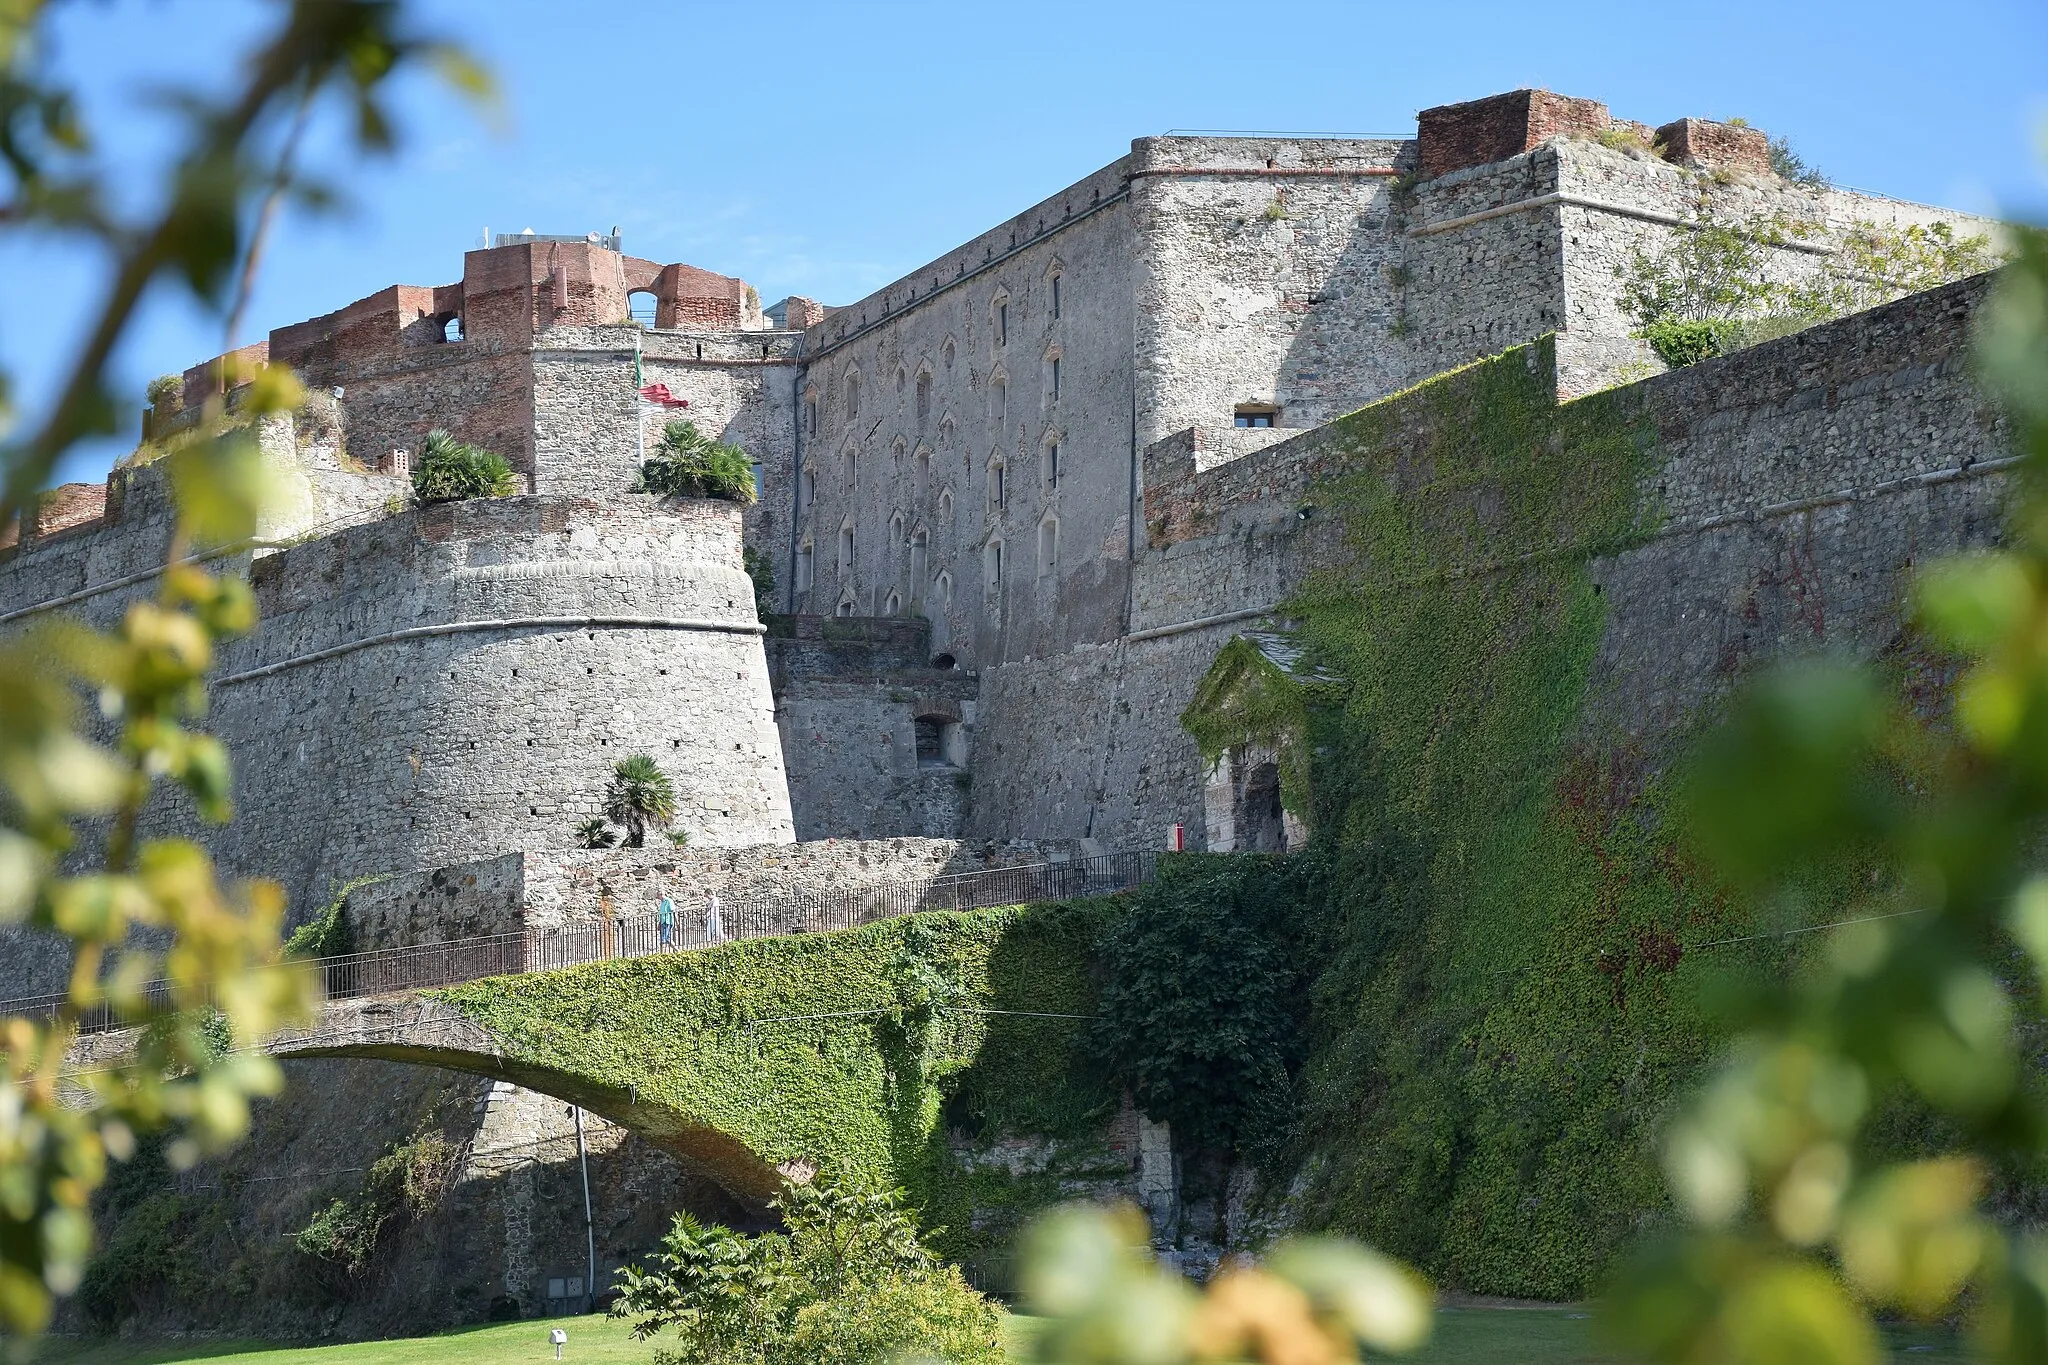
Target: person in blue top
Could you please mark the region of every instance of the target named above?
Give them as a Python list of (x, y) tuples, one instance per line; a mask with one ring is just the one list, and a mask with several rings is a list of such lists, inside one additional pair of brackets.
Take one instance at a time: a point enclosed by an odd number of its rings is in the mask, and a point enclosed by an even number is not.
[(673, 902), (665, 890), (657, 906), (657, 917), (660, 948), (664, 951), (671, 949), (675, 918)]

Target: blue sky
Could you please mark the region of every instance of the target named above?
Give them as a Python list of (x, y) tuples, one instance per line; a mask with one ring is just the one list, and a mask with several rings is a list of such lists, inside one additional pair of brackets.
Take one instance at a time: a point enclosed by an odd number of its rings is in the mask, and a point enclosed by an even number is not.
[[(1647, 121), (1742, 116), (1793, 143), (1839, 183), (1954, 207), (2048, 219), (2048, 7), (2039, 0), (1951, 0), (1939, 7), (1882, 0), (1712, 4), (1264, 3), (772, 4), (430, 0), (415, 6), (420, 26), (466, 43), (500, 78), (505, 110), (494, 124), (418, 78), (399, 92), (406, 144), (394, 160), (362, 166), (338, 156), (333, 138), (315, 138), (315, 163), (346, 186), (349, 208), (337, 217), (283, 217), (242, 340), (397, 283), (449, 283), (484, 229), (575, 233), (621, 226), (629, 253), (745, 276), (769, 302), (795, 292), (838, 303), (864, 294), (1123, 153), (1132, 137), (1178, 129), (1322, 131), (1410, 135), (1416, 109), (1532, 84), (1607, 101), (1619, 116)], [(68, 6), (57, 29), (59, 63), (79, 79), (113, 164), (141, 172), (164, 132), (146, 94), (168, 83), (218, 84), (274, 10), (249, 0), (109, 0)], [(0, 239), (0, 358), (31, 415), (96, 302), (100, 261), (57, 241)], [(222, 325), (168, 288), (154, 297), (118, 363), (131, 389), (219, 351)], [(125, 442), (79, 450), (60, 477), (98, 479)]]

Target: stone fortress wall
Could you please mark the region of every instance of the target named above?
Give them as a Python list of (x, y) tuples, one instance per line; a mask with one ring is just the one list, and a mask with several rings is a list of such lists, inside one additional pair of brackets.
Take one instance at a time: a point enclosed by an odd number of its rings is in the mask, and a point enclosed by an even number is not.
[[(1755, 661), (1826, 646), (1872, 657), (1900, 644), (1904, 571), (1928, 557), (1996, 543), (2007, 450), (2002, 420), (1971, 379), (1970, 321), (1990, 286), (1982, 276), (1632, 385), (1618, 396), (1656, 442), (1655, 472), (1638, 501), (1662, 512), (1653, 538), (1594, 566), (1608, 616), (1582, 722), (1588, 733), (1651, 745), (1695, 719)], [(1311, 486), (1351, 471), (1379, 472), (1335, 426), (1304, 434), (1226, 464), (1203, 466), (1187, 433), (1146, 451), (1148, 547), (1135, 563), (1133, 630), (1123, 642), (1036, 665), (1025, 703), (1067, 718), (1061, 735), (1010, 733), (983, 751), (974, 780), (1024, 795), (1015, 826), (1067, 831), (1085, 814), (1097, 840), (1142, 842), (1173, 823), (1204, 831), (1206, 769), (1178, 718), (1222, 646), (1238, 634), (1285, 625), (1279, 606), (1319, 567), (1346, 553), (1336, 521), (1314, 515)], [(1401, 434), (1382, 458), (1424, 450), (1442, 408), (1425, 391), (1386, 400)], [(1526, 353), (1531, 361), (1565, 370), (1546, 345)], [(1098, 767), (1076, 771), (1075, 750), (1100, 754)]]
[[(1278, 605), (1341, 546), (1303, 490), (1361, 457), (1332, 419), (1384, 401), (1406, 449), (1422, 449), (1436, 409), (1410, 386), (1516, 345), (1563, 402), (1612, 387), (1656, 443), (1658, 534), (1594, 566), (1609, 615), (1582, 724), (1654, 737), (1680, 729), (1752, 659), (1823, 644), (1876, 653), (1897, 639), (1899, 570), (1915, 558), (1996, 539), (2002, 429), (1968, 381), (1966, 333), (1985, 285), (1968, 281), (1667, 376), (1619, 311), (1617, 265), (1682, 231), (1698, 207), (1796, 228), (1766, 246), (1778, 279), (1811, 273), (1855, 222), (1987, 224), (1931, 208), (1777, 180), (1757, 130), (1684, 119), (1651, 132), (1590, 101), (1524, 91), (1422, 112), (1415, 139), (1159, 137), (865, 299), (835, 310), (793, 298), (766, 310), (742, 280), (626, 256), (615, 239), (517, 238), (468, 253), (457, 284), (393, 288), (244, 348), (243, 361), (290, 365), (311, 389), (307, 408), (256, 433), (294, 495), (217, 568), (250, 576), (264, 611), (261, 633), (224, 651), (212, 716), (236, 755), (241, 818), (218, 842), (224, 865), (281, 877), (301, 921), (350, 876), (384, 877), (350, 896), (368, 943), (397, 944), (575, 922), (651, 899), (654, 886), (859, 888), (953, 867), (1157, 846), (1175, 824), (1202, 848), (1216, 792), (1178, 718), (1221, 648), (1238, 634), (1284, 627)], [(20, 528), (0, 572), (0, 629), (19, 630), (58, 610), (104, 624), (154, 588), (170, 526), (161, 468), (53, 491)], [(691, 849), (588, 852), (571, 847), (616, 757), (651, 752), (678, 782)], [(754, 508), (628, 493), (640, 457), (678, 415), (751, 452), (762, 497)], [(405, 457), (434, 426), (507, 455), (526, 487), (503, 501), (405, 509)], [(504, 1290), (534, 1306), (533, 1211), (506, 1195)], [(15, 938), (0, 951), (0, 997), (61, 986), (58, 956)], [(221, 381), (209, 361), (147, 419), (157, 435), (186, 424)], [(775, 617), (764, 638), (741, 542), (776, 567)], [(376, 1109), (376, 1067), (335, 1070), (352, 1102)], [(635, 377), (690, 401), (686, 410), (639, 400)], [(406, 1131), (396, 1108), (362, 1142)]]

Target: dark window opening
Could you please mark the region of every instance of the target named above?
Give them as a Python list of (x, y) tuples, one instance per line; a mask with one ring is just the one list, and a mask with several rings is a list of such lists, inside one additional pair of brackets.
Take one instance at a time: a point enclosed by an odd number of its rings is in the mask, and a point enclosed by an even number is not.
[(1246, 777), (1241, 800), (1237, 842), (1239, 852), (1284, 853), (1287, 849), (1279, 777), (1277, 765), (1268, 761), (1255, 766)]
[(1234, 426), (1242, 428), (1270, 428), (1276, 426), (1277, 410), (1269, 407), (1259, 407), (1244, 405), (1237, 408), (1234, 415)]
[(936, 717), (919, 717), (914, 720), (916, 756), (920, 765), (939, 764), (944, 761), (942, 742), (944, 721)]
[(957, 667), (957, 661), (951, 653), (942, 653), (931, 659), (931, 668), (939, 670), (951, 670)]
[(1061, 317), (1061, 277), (1055, 275), (1051, 281), (1051, 294), (1052, 316), (1056, 321)]
[(997, 305), (997, 342), (999, 346), (1007, 345), (1007, 303)]

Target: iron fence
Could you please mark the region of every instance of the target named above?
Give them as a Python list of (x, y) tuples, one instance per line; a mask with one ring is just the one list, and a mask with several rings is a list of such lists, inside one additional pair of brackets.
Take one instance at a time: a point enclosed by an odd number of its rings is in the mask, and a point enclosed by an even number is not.
[[(675, 921), (666, 940), (654, 911), (570, 925), (337, 955), (308, 961), (325, 1000), (357, 998), (448, 986), (483, 978), (702, 948), (725, 941), (828, 931), (926, 911), (957, 911), (1110, 894), (1140, 885), (1156, 873), (1156, 854), (1145, 851), (945, 875), (917, 882), (742, 898), (721, 903), (714, 918), (709, 900), (676, 907)], [(79, 1032), (94, 1033), (130, 1026), (136, 1014), (168, 1011), (175, 1003), (168, 981), (146, 985), (143, 1008), (117, 1011), (105, 1002), (88, 1009), (79, 1020)], [(68, 997), (56, 994), (0, 1002), (0, 1016), (55, 1017)]]

